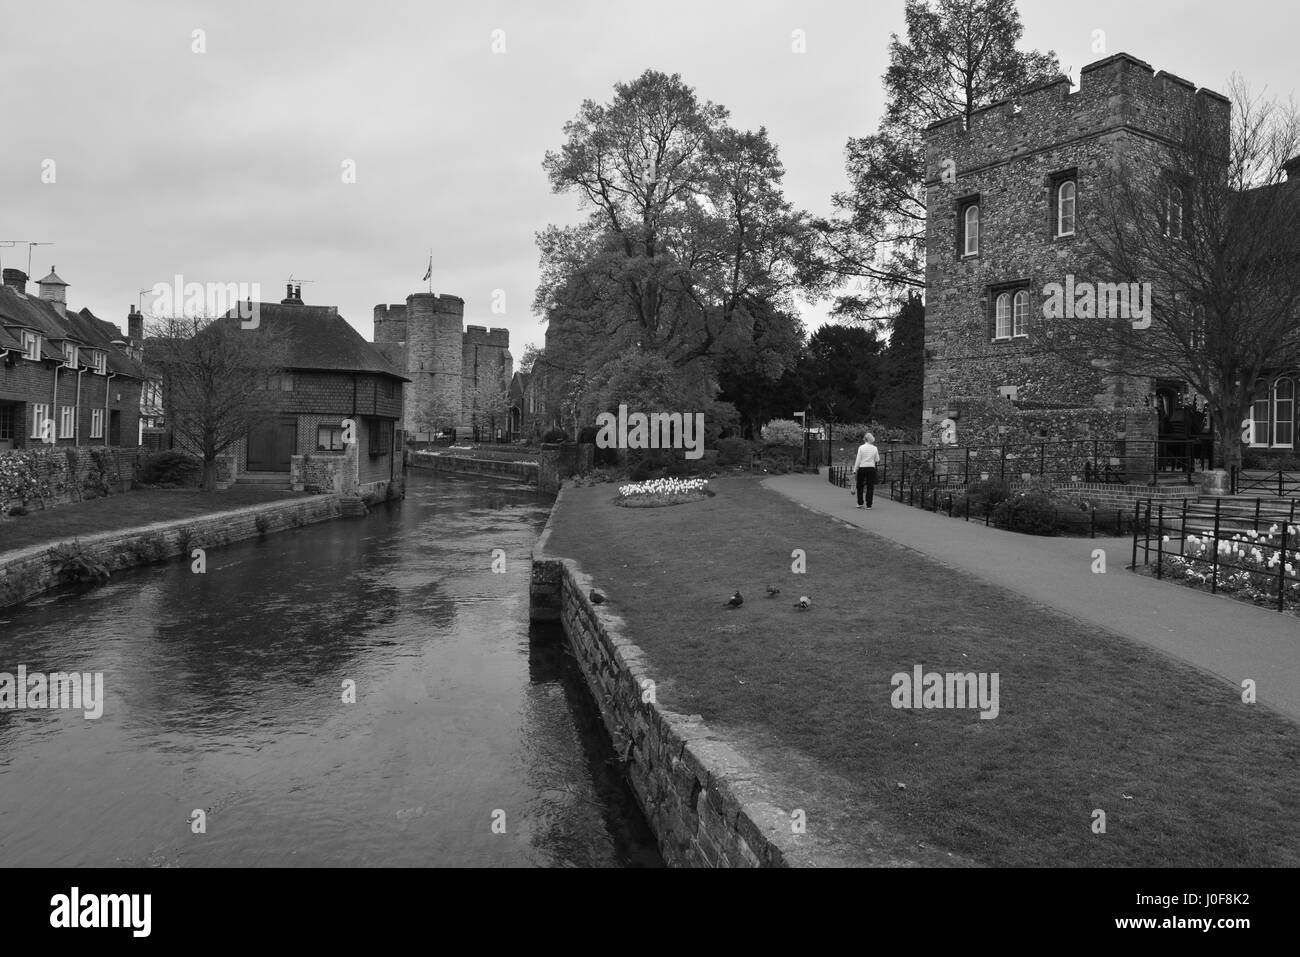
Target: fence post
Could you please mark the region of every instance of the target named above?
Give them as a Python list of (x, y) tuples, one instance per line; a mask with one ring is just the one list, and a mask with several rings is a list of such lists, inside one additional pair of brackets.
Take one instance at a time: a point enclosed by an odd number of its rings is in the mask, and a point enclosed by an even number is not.
[(968, 445), (964, 450), (964, 455), (963, 486), (969, 486), (969, 480), (970, 448)]
[(1150, 525), (1151, 499), (1148, 499), (1146, 503), (1146, 514), (1143, 526), (1144, 561), (1144, 565), (1149, 564)]
[(990, 519), (992, 507), (991, 503), (986, 503), (986, 527), (988, 527)]
[(1285, 474), (1283, 470), (1279, 470), (1278, 476), (1279, 480), (1278, 496), (1283, 497), (1285, 493), (1283, 480)]
[(1258, 534), (1259, 526), (1259, 522), (1262, 499), (1257, 497), (1256, 502), (1253, 528)]
[(1186, 525), (1188, 505), (1188, 499), (1184, 498), (1183, 501), (1180, 525), (1180, 546), (1179, 551), (1180, 557), (1185, 557)]
[(1285, 595), (1285, 571), (1287, 563), (1287, 543), (1289, 527), (1289, 523), (1283, 526), (1282, 533), (1279, 569), (1278, 596), (1278, 611), (1283, 613), (1285, 605), (1284, 597)]
[(953, 497), (951, 493), (949, 493), (948, 498), (948, 517), (952, 518), (953, 502)]
[(1006, 444), (1003, 441), (1000, 451), (1001, 458), (1000, 465), (1000, 481), (1005, 481)]
[(1090, 538), (1095, 539), (1096, 535), (1096, 508), (1092, 507), (1090, 514)]
[(1141, 503), (1140, 500), (1135, 500), (1135, 513), (1133, 525), (1133, 540), (1131, 568), (1136, 569), (1136, 556)]
[(1162, 580), (1163, 564), (1163, 503), (1158, 508), (1157, 550), (1158, 561), (1157, 566), (1157, 578)]
[(1234, 495), (1237, 494), (1238, 489), (1237, 478), (1237, 466), (1233, 465), (1230, 469), (1230, 494)]
[(1212, 594), (1217, 594), (1217, 574), (1219, 547), (1221, 504), (1221, 499), (1216, 499), (1215, 505), (1213, 554), (1212, 563)]

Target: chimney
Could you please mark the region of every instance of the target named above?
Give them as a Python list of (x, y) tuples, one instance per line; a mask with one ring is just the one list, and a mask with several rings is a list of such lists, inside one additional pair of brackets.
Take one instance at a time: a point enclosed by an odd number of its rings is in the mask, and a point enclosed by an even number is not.
[(17, 292), (25, 294), (26, 288), (26, 284), (28, 277), (22, 270), (14, 268), (5, 268), (3, 271), (3, 286), (14, 289)]
[(281, 301), (281, 304), (290, 305), (303, 305), (300, 294), (295, 289), (292, 283), (286, 284), (286, 298)]
[(1296, 156), (1282, 164), (1282, 169), (1287, 175), (1288, 182), (1300, 179), (1300, 156)]
[(138, 345), (142, 342), (144, 337), (143, 330), (144, 317), (133, 304), (129, 309), (128, 316), (128, 338), (134, 345)]
[(301, 284), (296, 284), (294, 288), (294, 296), (300, 304), (302, 303), (301, 288)]

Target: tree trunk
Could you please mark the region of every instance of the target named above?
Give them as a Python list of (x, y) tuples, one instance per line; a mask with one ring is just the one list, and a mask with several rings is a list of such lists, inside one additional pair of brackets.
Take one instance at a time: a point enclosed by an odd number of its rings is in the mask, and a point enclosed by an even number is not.
[(217, 482), (217, 463), (215, 458), (204, 459), (201, 483), (201, 489), (204, 491), (215, 491)]

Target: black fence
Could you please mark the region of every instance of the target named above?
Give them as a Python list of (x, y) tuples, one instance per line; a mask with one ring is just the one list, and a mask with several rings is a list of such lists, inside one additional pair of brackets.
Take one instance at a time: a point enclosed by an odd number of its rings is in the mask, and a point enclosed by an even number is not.
[(1182, 440), (1097, 440), (1062, 442), (1012, 443), (983, 446), (938, 446), (923, 450), (890, 451), (883, 453), (879, 476), (880, 482), (895, 480), (921, 485), (965, 486), (981, 479), (1020, 480), (1026, 477), (1048, 479), (1056, 483), (1081, 482), (1104, 484), (1193, 484), (1196, 470), (1209, 467), (1211, 450), (1207, 443)]
[(1288, 497), (1300, 494), (1300, 472), (1280, 470), (1276, 472), (1257, 470), (1239, 469), (1234, 466), (1231, 472), (1230, 490), (1232, 494), (1240, 494), (1252, 491), (1262, 492), (1280, 497)]
[(1268, 596), (1279, 612), (1285, 611), (1287, 601), (1300, 602), (1300, 531), (1294, 525), (1298, 503), (1293, 499), (1288, 505), (1270, 503), (1266, 511), (1262, 498), (1242, 507), (1216, 498), (1212, 511), (1206, 505), (1202, 511), (1184, 501), (1180, 507), (1155, 506), (1149, 499), (1135, 505), (1133, 520), (1132, 568), (1137, 569), (1140, 551), (1143, 565), (1150, 565), (1154, 554), (1156, 578), (1190, 578), (1195, 584), (1208, 585), (1212, 594), (1223, 590), (1255, 600)]

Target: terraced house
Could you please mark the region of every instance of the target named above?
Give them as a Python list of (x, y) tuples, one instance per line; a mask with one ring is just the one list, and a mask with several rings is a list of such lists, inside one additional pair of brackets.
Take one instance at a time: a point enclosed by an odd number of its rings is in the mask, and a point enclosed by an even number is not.
[(67, 283), (53, 270), (38, 283), (39, 295), (28, 294), (28, 276), (19, 269), (5, 268), (0, 293), (0, 451), (45, 445), (127, 447), (138, 446), (142, 385), (146, 379), (134, 346), (113, 323), (96, 317), (87, 307), (73, 313), (66, 304)]

